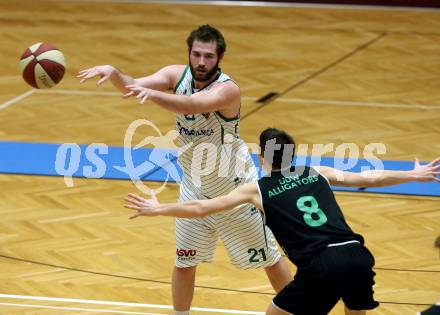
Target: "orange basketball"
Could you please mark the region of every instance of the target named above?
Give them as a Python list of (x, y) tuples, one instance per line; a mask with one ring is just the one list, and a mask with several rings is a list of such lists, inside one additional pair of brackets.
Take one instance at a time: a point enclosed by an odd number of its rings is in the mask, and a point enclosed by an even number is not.
[(27, 83), (34, 88), (43, 89), (51, 88), (61, 81), (64, 75), (66, 64), (64, 56), (62, 52), (52, 45), (48, 43), (38, 43), (27, 48), (21, 57), (20, 64), (22, 71), (22, 76)]

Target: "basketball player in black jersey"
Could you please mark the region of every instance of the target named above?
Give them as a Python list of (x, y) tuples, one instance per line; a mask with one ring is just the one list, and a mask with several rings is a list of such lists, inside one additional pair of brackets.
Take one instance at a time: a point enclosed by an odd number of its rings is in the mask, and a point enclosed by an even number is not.
[[(417, 315), (440, 315), (440, 302), (439, 302), (436, 304), (432, 305), (427, 309), (421, 312), (418, 312)], [(434, 244), (434, 246), (440, 249), (440, 235), (436, 240)]]
[[(128, 194), (126, 207), (138, 211), (131, 217), (160, 215), (180, 217), (199, 217), (230, 209), (245, 203), (252, 203), (262, 212), (266, 224), (273, 232), (278, 242), (288, 257), (298, 268), (294, 280), (283, 289), (274, 299), (266, 313), (270, 315), (321, 315), (328, 314), (340, 298), (344, 302), (346, 315), (366, 314), (366, 310), (374, 309), (379, 304), (373, 299), (374, 257), (363, 244), (364, 240), (362, 236), (353, 232), (346, 222), (329, 185), (364, 187), (374, 187), (391, 185), (413, 181), (439, 181), (440, 157), (426, 165), (420, 165), (417, 160), (412, 171), (366, 171), (359, 173), (345, 172), (327, 167), (313, 168), (305, 166), (292, 166), (294, 141), (286, 132), (271, 128), (264, 130), (260, 136), (261, 159), (262, 167), (270, 172), (256, 183), (251, 183), (241, 186), (227, 195), (207, 200), (197, 200), (172, 204), (160, 204), (154, 196), (148, 200), (133, 194)], [(289, 152), (290, 145), (290, 157), (283, 159), (283, 153)]]

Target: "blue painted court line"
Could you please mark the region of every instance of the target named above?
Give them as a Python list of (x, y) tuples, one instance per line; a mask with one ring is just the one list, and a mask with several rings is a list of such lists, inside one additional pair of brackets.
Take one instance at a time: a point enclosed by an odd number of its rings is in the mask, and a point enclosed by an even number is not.
[[(168, 182), (175, 182), (180, 180), (181, 170), (177, 163), (175, 150), (153, 149), (142, 148), (135, 150), (122, 147), (110, 146), (66, 144), (31, 143), (23, 142), (0, 142), (0, 173), (11, 174), (39, 175), (50, 176), (61, 176), (65, 175), (77, 177), (115, 179), (130, 180), (130, 177), (147, 181), (153, 181), (164, 182), (169, 175)], [(386, 187), (361, 190), (355, 188), (333, 187), (334, 190), (345, 191), (361, 191), (373, 193), (432, 196), (440, 196), (440, 184), (432, 182), (430, 183), (409, 183)], [(349, 171), (360, 171), (362, 167), (372, 168), (372, 164), (364, 159), (354, 160), (320, 157), (319, 164), (338, 168), (344, 163), (352, 166)], [(411, 161), (402, 161), (382, 160), (385, 169), (393, 170), (411, 170), (415, 164)], [(301, 165), (318, 165), (315, 157), (299, 157)], [(257, 156), (253, 155), (254, 162), (259, 165)]]

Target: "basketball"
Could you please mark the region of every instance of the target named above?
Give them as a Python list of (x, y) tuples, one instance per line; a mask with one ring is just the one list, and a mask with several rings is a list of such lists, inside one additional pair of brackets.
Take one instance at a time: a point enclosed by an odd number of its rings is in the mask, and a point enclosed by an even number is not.
[(64, 56), (62, 52), (52, 45), (48, 43), (36, 43), (25, 50), (20, 59), (20, 67), (21, 65), (23, 79), (31, 86), (38, 89), (47, 89), (52, 87), (59, 83), (64, 76), (66, 64)]

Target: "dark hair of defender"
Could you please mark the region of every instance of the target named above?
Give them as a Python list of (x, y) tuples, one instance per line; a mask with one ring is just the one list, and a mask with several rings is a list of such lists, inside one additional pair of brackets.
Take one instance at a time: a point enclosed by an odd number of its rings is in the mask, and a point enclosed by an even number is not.
[[(278, 149), (271, 150), (274, 152), (272, 164), (272, 169), (282, 169), (290, 167), (290, 165), (294, 157), (294, 153), (295, 143), (293, 138), (288, 134), (284, 131), (274, 128), (266, 128), (260, 135), (260, 146), (261, 152), (264, 158), (264, 153), (266, 149), (266, 145), (268, 141), (274, 139), (276, 144), (282, 146)], [(291, 154), (291, 156), (283, 161), (283, 155), (285, 151)], [(293, 150), (289, 151), (284, 149), (288, 146), (293, 146)]]

